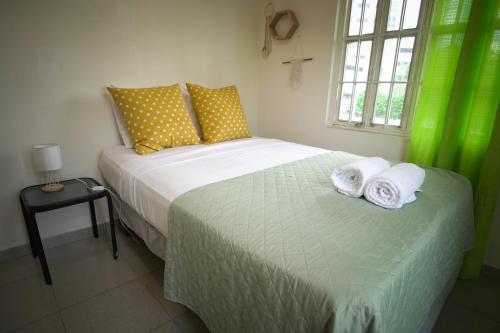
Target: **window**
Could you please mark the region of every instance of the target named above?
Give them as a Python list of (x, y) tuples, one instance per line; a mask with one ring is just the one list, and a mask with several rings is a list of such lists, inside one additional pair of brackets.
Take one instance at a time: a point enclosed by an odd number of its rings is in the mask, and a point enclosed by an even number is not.
[(417, 81), (420, 65), (418, 47), (421, 42), (422, 28), (425, 24), (427, 0), (343, 0), (338, 3), (331, 77), (331, 87), (328, 106), (328, 125), (352, 126), (369, 130), (389, 132), (407, 132), (411, 111), (410, 111)]

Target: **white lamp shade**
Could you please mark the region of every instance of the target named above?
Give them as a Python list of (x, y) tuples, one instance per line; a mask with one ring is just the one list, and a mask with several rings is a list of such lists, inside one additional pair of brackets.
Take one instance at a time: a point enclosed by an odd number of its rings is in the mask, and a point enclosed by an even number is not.
[(51, 171), (58, 170), (62, 168), (62, 162), (60, 146), (57, 144), (41, 144), (39, 145), (35, 145), (32, 150), (33, 154), (33, 158), (35, 167), (38, 171)]

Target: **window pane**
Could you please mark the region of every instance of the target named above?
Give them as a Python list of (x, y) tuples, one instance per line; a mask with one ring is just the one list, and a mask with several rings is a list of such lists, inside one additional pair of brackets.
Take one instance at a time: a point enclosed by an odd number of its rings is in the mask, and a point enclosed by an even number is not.
[(396, 52), (397, 38), (385, 39), (380, 70), (379, 81), (391, 81)]
[(403, 29), (409, 29), (416, 28), (417, 26), (420, 8), (420, 5), (421, 1), (419, 0), (408, 0), (406, 4), (404, 19), (403, 24)]
[(390, 8), (388, 18), (387, 27), (387, 31), (399, 30), (399, 29), (401, 18), (403, 4), (404, 0), (391, 0)]
[[(421, 7), (424, 2), (420, 0), (387, 0), (383, 2), (379, 0), (349, 0), (348, 5), (348, 16), (349, 22), (345, 37), (344, 67), (341, 73), (342, 77), (337, 77), (340, 88), (336, 84), (337, 98), (335, 104), (338, 108), (337, 121), (360, 124), (363, 120), (365, 108), (370, 105), (367, 115), (373, 124), (385, 126), (400, 126), (403, 116), (406, 90), (409, 84), (409, 77), (416, 37)], [(378, 72), (371, 72), (371, 56), (374, 51), (378, 52), (376, 68), (380, 67)], [(379, 20), (377, 6), (382, 6), (384, 11), (383, 20)], [(463, 10), (457, 9), (457, 16)], [(366, 100), (368, 91), (370, 99)], [(394, 31), (388, 34), (384, 31)]]
[(377, 7), (377, 0), (366, 0), (364, 8), (364, 14), (362, 30), (362, 34), (370, 34), (374, 32), (375, 19), (376, 15)]
[(350, 107), (352, 96), (353, 83), (344, 83), (342, 86), (341, 99), (339, 117), (340, 120), (349, 121)]
[(365, 101), (366, 84), (364, 83), (360, 83), (362, 84), (356, 84), (355, 91), (355, 99), (353, 105), (353, 107), (354, 111), (352, 115), (351, 120), (355, 122), (361, 122), (364, 109)]
[(374, 111), (373, 122), (377, 124), (385, 124), (385, 117), (388, 104), (389, 93), (390, 89), (390, 83), (379, 83), (376, 98), (375, 109)]
[(353, 43), (348, 43), (346, 47), (346, 52), (345, 63), (343, 81), (354, 81), (354, 74), (356, 65), (356, 61), (358, 42), (351, 42)]
[(362, 0), (353, 0), (351, 3), (351, 12), (349, 24), (349, 36), (358, 35), (359, 35), (361, 18), (363, 2)]
[(402, 83), (402, 84), (395, 83), (394, 85), (391, 100), (390, 111), (388, 121), (388, 125), (399, 126), (401, 122), (402, 115), (405, 97), (406, 89), (406, 84)]
[(406, 37), (401, 39), (398, 57), (398, 61), (396, 69), (395, 81), (402, 81), (407, 82), (411, 63), (413, 49), (414, 41), (414, 37)]
[(358, 69), (356, 81), (367, 81), (369, 68), (370, 59), (371, 53), (372, 41), (363, 41), (361, 43), (359, 55)]

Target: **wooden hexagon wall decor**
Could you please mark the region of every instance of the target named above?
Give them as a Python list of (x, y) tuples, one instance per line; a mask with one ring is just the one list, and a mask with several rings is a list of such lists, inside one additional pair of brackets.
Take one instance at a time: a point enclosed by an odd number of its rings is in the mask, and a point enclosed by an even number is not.
[[(298, 28), (299, 27), (299, 23), (296, 17), (294, 12), (290, 10), (283, 10), (285, 11), (280, 11), (275, 14), (269, 26), (274, 39), (279, 40), (286, 40), (290, 39)], [(276, 29), (280, 21), (288, 17), (289, 24), (288, 22), (289, 27), (287, 27), (286, 32), (281, 34)]]

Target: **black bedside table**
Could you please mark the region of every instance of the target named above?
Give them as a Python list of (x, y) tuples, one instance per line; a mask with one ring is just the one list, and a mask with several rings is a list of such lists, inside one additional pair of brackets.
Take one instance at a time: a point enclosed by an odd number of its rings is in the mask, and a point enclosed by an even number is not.
[(106, 190), (94, 191), (88, 189), (87, 187), (100, 186), (102, 185), (92, 178), (81, 178), (88, 186), (75, 179), (63, 181), (64, 189), (58, 192), (45, 193), (39, 189), (44, 185), (39, 185), (27, 187), (21, 190), (19, 197), (28, 233), (32, 253), (34, 257), (39, 257), (46, 283), (47, 284), (52, 284), (50, 273), (46, 260), (35, 216), (38, 213), (52, 210), (85, 202), (89, 203), (93, 234), (95, 238), (99, 237), (95, 212), (94, 200), (106, 197), (107, 201), (111, 233), (113, 252), (113, 258), (117, 260), (117, 248), (113, 212), (112, 200), (110, 195)]

